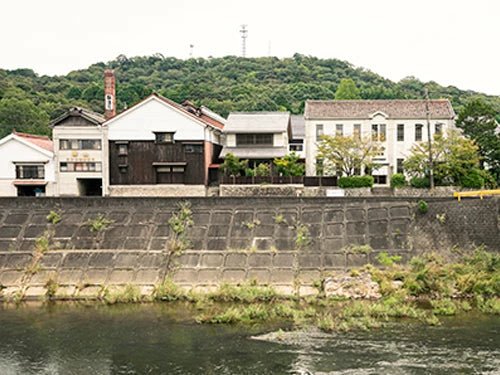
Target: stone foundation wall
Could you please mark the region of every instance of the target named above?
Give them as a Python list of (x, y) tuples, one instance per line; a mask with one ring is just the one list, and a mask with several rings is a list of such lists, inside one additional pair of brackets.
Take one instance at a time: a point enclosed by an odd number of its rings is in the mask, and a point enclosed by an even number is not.
[(207, 196), (207, 188), (203, 185), (181, 185), (170, 184), (166, 185), (113, 185), (109, 186), (109, 196), (114, 197), (202, 197)]
[[(419, 199), (384, 198), (185, 198), (191, 205), (194, 225), (187, 232), (191, 245), (175, 262), (174, 282), (188, 289), (211, 289), (224, 282), (239, 283), (252, 280), (274, 286), (283, 292), (308, 294), (316, 292), (315, 283), (335, 272), (369, 263), (377, 265), (377, 255), (382, 251), (401, 255), (404, 262), (419, 253), (432, 250), (446, 251), (455, 245), (467, 250), (482, 244), (492, 251), (500, 251), (499, 199), (478, 199), (457, 201), (452, 199), (428, 198), (429, 212), (420, 214), (416, 207)], [(147, 295), (165, 277), (167, 260), (166, 244), (170, 234), (168, 220), (178, 209), (179, 200), (171, 198), (18, 198), (0, 200), (0, 283), (5, 298), (21, 290), (28, 297), (36, 298), (45, 294), (48, 281), (57, 282), (59, 297), (94, 298), (106, 288), (135, 284)], [(33, 265), (35, 242), (43, 233), (52, 233), (49, 250)], [(97, 233), (90, 230), (89, 222), (100, 215), (112, 221), (107, 228)], [(51, 211), (58, 212), (62, 220), (56, 224), (48, 223), (47, 216)]]

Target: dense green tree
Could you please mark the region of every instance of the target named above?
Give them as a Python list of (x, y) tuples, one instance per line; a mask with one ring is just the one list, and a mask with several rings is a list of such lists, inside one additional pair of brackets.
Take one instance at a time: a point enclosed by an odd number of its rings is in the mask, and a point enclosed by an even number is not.
[(379, 143), (372, 141), (370, 137), (344, 136), (339, 136), (323, 135), (318, 145), (318, 158), (323, 160), (323, 172), (327, 175), (331, 175), (335, 173), (340, 173), (346, 176), (352, 176), (357, 174), (363, 169), (373, 170), (377, 166), (374, 158), (379, 154), (381, 147)]
[[(486, 172), (480, 169), (479, 147), (473, 141), (461, 135), (457, 131), (449, 133), (446, 137), (437, 135), (431, 144), (434, 165), (433, 173), (437, 185), (451, 185), (473, 187), (482, 187), (485, 183), (490, 182), (491, 176)], [(410, 176), (420, 178), (425, 178), (429, 177), (429, 166), (428, 162), (429, 154), (429, 146), (428, 142), (420, 142), (413, 147), (409, 156), (404, 163), (404, 169)], [(474, 179), (473, 185), (469, 182)]]
[(345, 100), (360, 99), (361, 97), (358, 89), (355, 83), (351, 78), (345, 78), (341, 80), (339, 85), (335, 93), (335, 100)]
[(304, 175), (305, 168), (304, 163), (300, 162), (299, 156), (295, 152), (291, 152), (283, 157), (275, 159), (273, 162), (276, 168), (277, 173), (282, 176), (300, 176)]
[(14, 98), (5, 98), (0, 100), (0, 138), (1, 138), (11, 133), (13, 129), (22, 132), (45, 135), (50, 134), (50, 130), (48, 126), (49, 122), (49, 117), (46, 112), (45, 112), (35, 105), (32, 101), (27, 99), (21, 100)]
[(498, 131), (499, 123), (495, 120), (498, 113), (491, 105), (481, 98), (471, 98), (459, 112), (457, 122), (457, 126), (462, 129), (465, 135), (476, 142), (479, 147), (479, 151), (481, 158), (481, 164), (491, 171), (499, 183), (500, 181), (500, 134)]

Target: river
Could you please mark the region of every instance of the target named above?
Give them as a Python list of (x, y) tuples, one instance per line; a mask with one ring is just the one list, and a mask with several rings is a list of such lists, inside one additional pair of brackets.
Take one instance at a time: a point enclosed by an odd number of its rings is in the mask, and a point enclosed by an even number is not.
[(103, 305), (95, 304), (65, 304), (47, 305), (0, 306), (0, 375), (29, 374), (233, 374), (471, 374), (500, 374), (500, 317), (471, 313), (444, 319), (441, 326), (433, 327), (407, 322), (390, 323), (388, 327), (368, 332), (329, 334), (315, 332), (305, 335), (292, 334), (283, 342), (256, 340), (251, 337), (278, 329), (280, 324), (249, 326), (200, 325), (193, 322), (193, 310), (182, 304)]

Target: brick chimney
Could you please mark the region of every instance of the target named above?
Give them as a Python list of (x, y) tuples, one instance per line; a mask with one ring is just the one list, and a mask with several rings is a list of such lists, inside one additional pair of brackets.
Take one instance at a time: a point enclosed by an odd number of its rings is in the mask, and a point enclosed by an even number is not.
[(104, 83), (105, 105), (105, 109), (104, 116), (106, 119), (110, 119), (116, 115), (116, 108), (115, 85), (115, 78), (114, 71), (110, 69), (106, 69), (104, 72)]

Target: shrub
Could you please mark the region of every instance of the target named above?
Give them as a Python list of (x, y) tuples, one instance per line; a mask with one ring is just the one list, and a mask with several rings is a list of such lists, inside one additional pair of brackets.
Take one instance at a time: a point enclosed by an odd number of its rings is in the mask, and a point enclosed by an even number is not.
[(430, 186), (430, 181), (428, 177), (412, 177), (410, 181), (410, 185), (415, 188), (429, 188)]
[(402, 257), (398, 255), (389, 255), (388, 252), (384, 251), (380, 253), (379, 253), (376, 258), (379, 263), (383, 266), (388, 267), (390, 267), (397, 263), (401, 261)]
[(468, 174), (461, 176), (460, 181), (460, 185), (461, 187), (470, 188), (480, 188), (484, 187), (485, 181), (485, 180), (481, 172), (483, 172), (481, 170), (477, 169), (472, 169)]
[(404, 175), (400, 173), (396, 173), (391, 176), (391, 179), (390, 184), (392, 188), (396, 188), (405, 186), (406, 184), (406, 179)]
[(255, 170), (255, 176), (262, 177), (270, 176), (271, 174), (271, 169), (269, 164), (265, 163), (262, 163), (258, 165)]
[(424, 214), (428, 212), (429, 207), (427, 202), (423, 200), (419, 200), (417, 204), (418, 210), (421, 214)]
[(347, 176), (341, 177), (340, 176), (338, 185), (342, 188), (353, 188), (372, 187), (374, 182), (374, 178), (371, 176), (365, 175), (367, 176)]

